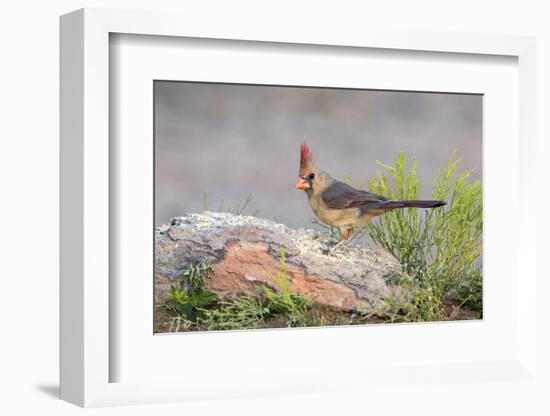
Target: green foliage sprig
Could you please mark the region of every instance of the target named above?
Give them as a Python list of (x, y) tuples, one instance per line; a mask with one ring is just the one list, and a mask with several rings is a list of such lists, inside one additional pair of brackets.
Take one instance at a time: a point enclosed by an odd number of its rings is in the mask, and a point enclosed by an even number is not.
[(268, 287), (264, 287), (264, 293), (269, 305), (269, 310), (275, 314), (285, 314), (288, 318), (287, 323), (288, 327), (307, 326), (310, 322), (308, 313), (311, 309), (311, 303), (305, 298), (299, 294), (295, 294), (290, 291), (290, 284), (287, 269), (285, 249), (280, 249), (280, 256), (281, 271), (275, 277), (276, 291)]
[(199, 322), (202, 328), (206, 330), (221, 330), (250, 329), (263, 327), (270, 313), (270, 311), (265, 301), (261, 298), (257, 299), (249, 296), (240, 296), (225, 301), (221, 301), (213, 308), (201, 310), (202, 314)]
[(212, 304), (216, 299), (215, 294), (205, 289), (204, 286), (206, 280), (213, 272), (212, 267), (204, 262), (194, 266), (189, 267), (182, 275), (177, 285), (172, 285), (168, 293), (168, 296), (170, 301), (169, 306), (177, 316), (191, 322), (196, 322), (202, 308)]
[[(203, 211), (208, 211), (212, 209), (216, 209), (218, 213), (219, 212), (226, 212), (238, 216), (244, 215), (246, 211), (253, 199), (253, 195), (249, 193), (242, 201), (238, 202), (235, 207), (226, 206), (226, 201), (222, 198), (219, 203), (217, 208), (212, 208), (209, 205), (208, 195), (204, 190), (202, 194), (203, 200)], [(256, 217), (259, 213), (259, 210), (257, 209), (245, 215), (252, 216)]]

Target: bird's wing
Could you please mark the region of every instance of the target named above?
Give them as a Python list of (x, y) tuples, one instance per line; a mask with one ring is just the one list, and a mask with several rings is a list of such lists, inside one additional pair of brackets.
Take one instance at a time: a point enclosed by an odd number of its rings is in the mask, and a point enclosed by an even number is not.
[(358, 190), (343, 182), (335, 181), (322, 193), (321, 197), (324, 203), (331, 209), (340, 209), (358, 207), (371, 203), (387, 201), (387, 199), (382, 196), (371, 193), (366, 191)]

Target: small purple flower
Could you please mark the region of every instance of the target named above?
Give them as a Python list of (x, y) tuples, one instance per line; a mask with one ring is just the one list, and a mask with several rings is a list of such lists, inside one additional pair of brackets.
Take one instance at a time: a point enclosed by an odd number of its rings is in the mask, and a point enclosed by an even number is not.
[(188, 291), (189, 290), (191, 289), (191, 285), (189, 283), (185, 282), (183, 285), (183, 289)]

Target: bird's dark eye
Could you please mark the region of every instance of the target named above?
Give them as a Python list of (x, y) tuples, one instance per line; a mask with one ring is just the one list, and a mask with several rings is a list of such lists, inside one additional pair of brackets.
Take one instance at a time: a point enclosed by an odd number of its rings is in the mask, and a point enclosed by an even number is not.
[(310, 174), (309, 174), (308, 178), (310, 179), (314, 179), (315, 175), (316, 174), (312, 173)]

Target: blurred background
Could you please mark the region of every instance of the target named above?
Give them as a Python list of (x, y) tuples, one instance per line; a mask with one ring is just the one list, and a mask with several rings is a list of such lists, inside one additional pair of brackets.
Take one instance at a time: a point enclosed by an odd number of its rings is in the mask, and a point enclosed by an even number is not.
[(417, 158), (423, 198), (430, 198), (435, 170), (445, 166), (451, 153), (456, 149), (465, 169), (477, 169), (473, 177), (480, 178), (482, 171), (482, 95), (290, 87), (155, 81), (155, 222), (158, 226), (168, 221), (170, 217), (208, 209), (230, 211), (238, 209), (250, 194), (252, 198), (244, 212), (280, 222), (295, 228), (310, 227), (313, 216), (304, 193), (293, 188), (298, 175), (300, 142), (306, 141), (313, 151), (316, 165), (339, 180), (349, 176), (355, 181), (366, 181), (380, 170), (376, 162), (392, 163), (401, 150)]

